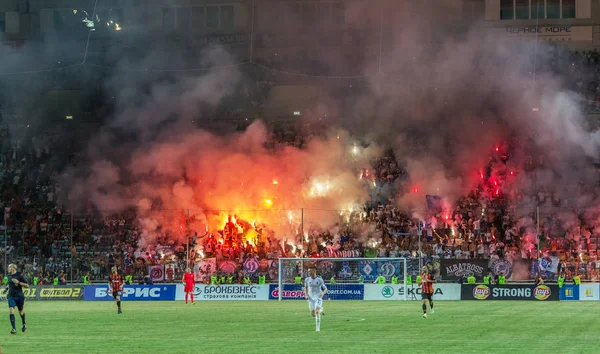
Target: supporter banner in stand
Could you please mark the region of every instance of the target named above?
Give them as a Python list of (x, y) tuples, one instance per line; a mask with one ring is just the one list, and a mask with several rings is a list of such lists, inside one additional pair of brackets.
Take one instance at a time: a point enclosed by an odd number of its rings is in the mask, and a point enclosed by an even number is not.
[[(513, 275), (513, 263), (505, 259), (497, 259), (489, 264), (489, 269), (492, 273), (495, 278), (502, 273), (506, 278), (510, 280)], [(486, 271), (484, 275), (487, 275), (487, 271)], [(483, 279), (479, 279), (480, 281)]]
[(463, 284), (461, 290), (461, 300), (528, 300), (551, 301), (555, 301), (559, 300), (559, 289), (556, 284), (535, 286), (534, 284), (518, 284), (496, 285), (471, 285)]
[(155, 281), (163, 281), (165, 278), (165, 270), (164, 265), (156, 265), (152, 266), (148, 266), (147, 269), (148, 273), (154, 282)]
[(212, 273), (217, 269), (216, 266), (216, 258), (205, 258), (196, 264), (196, 266), (194, 270), (196, 273), (196, 277), (198, 281), (201, 281), (205, 279), (205, 278), (209, 278)]
[(559, 288), (560, 296), (560, 300), (563, 301), (570, 301), (579, 300), (580, 298), (580, 287), (573, 284), (564, 284), (562, 288)]
[(247, 275), (251, 276), (255, 275), (258, 271), (260, 266), (260, 262), (258, 258), (252, 257), (250, 257), (245, 260), (243, 264), (244, 273)]
[(596, 301), (600, 300), (600, 284), (596, 283), (582, 283), (579, 287), (579, 300), (582, 301)]
[[(121, 300), (126, 301), (171, 301), (175, 300), (176, 290), (176, 284), (162, 284), (158, 285), (125, 285), (121, 296)], [(107, 285), (92, 285), (84, 287), (84, 300), (89, 301), (109, 301), (114, 300), (111, 292), (109, 292)]]
[[(269, 300), (269, 285), (257, 285), (253, 284), (249, 285), (237, 284), (219, 285), (221, 286), (212, 285), (196, 284), (194, 291), (194, 297), (195, 301), (208, 301), (231, 300)], [(175, 300), (185, 300), (184, 284), (177, 284)]]
[[(327, 285), (328, 291), (324, 298), (326, 300), (364, 300), (364, 284), (336, 284), (334, 285)], [(282, 299), (289, 300), (306, 300), (304, 289), (303, 285), (291, 284), (284, 284), (284, 291), (282, 295)], [(273, 300), (277, 300), (279, 295), (279, 287), (275, 284), (270, 284), (269, 291), (269, 299)]]
[(169, 282), (170, 282), (174, 281), (175, 271), (177, 269), (177, 265), (174, 263), (170, 263), (172, 264), (166, 264), (165, 267), (165, 280)]
[[(23, 290), (25, 296), (27, 300), (79, 300), (83, 299), (84, 293), (84, 288), (81, 286), (40, 286), (36, 287), (31, 287)], [(0, 292), (0, 296), (6, 297), (7, 293), (7, 289), (2, 289)]]
[(548, 257), (544, 257), (537, 260), (533, 260), (531, 263), (531, 271), (530, 276), (534, 279), (538, 272), (539, 271), (541, 275), (545, 278), (554, 278), (554, 276), (558, 271), (560, 261), (558, 257), (550, 256)]
[[(363, 275), (365, 282), (374, 281), (379, 275), (383, 275), (389, 281), (393, 275), (397, 275), (398, 277), (403, 278), (402, 262), (398, 261), (382, 261), (385, 259), (377, 259), (377, 261), (365, 260), (358, 261), (358, 271)], [(344, 266), (342, 263), (342, 268)]]
[(217, 262), (218, 268), (219, 271), (223, 274), (228, 275), (234, 273), (237, 267), (237, 262), (232, 260), (225, 260)]
[[(406, 287), (401, 284), (394, 285), (390, 284), (365, 284), (365, 291), (364, 300), (405, 300), (405, 291), (407, 291), (407, 300), (418, 301), (422, 300), (421, 297), (421, 287), (414, 284), (411, 286)], [(461, 284), (434, 284), (434, 300), (460, 300), (461, 296)]]
[(440, 274), (442, 279), (445, 280), (459, 281), (466, 278), (472, 274), (479, 280), (481, 280), (488, 270), (488, 260), (482, 260), (474, 259), (470, 260), (450, 259), (442, 259), (440, 266)]

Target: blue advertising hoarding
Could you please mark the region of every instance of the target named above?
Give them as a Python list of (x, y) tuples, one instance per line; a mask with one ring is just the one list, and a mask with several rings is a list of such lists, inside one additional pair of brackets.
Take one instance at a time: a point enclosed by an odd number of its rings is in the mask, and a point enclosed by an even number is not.
[[(159, 284), (155, 285), (125, 285), (121, 296), (121, 300), (126, 301), (174, 301), (176, 296), (176, 284)], [(110, 301), (114, 299), (108, 289), (107, 285), (93, 285), (84, 287), (84, 301)]]
[(579, 300), (580, 298), (580, 290), (579, 286), (572, 284), (564, 284), (562, 288), (560, 288), (560, 300), (563, 301)]
[[(364, 285), (360, 284), (334, 284), (332, 285), (326, 284), (328, 291), (324, 298), (326, 300), (364, 300)], [(291, 300), (304, 300), (306, 299), (303, 285), (295, 284), (284, 284), (284, 290), (282, 295), (282, 299)], [(279, 293), (279, 289), (277, 284), (270, 284), (269, 293), (269, 300), (274, 300), (278, 299)]]

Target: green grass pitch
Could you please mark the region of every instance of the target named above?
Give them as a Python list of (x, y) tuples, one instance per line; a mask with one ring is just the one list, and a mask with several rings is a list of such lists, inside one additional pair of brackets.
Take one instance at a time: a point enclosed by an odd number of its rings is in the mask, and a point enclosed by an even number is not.
[(124, 314), (118, 315), (114, 302), (88, 302), (28, 301), (26, 305), (28, 328), (26, 333), (20, 332), (20, 319), (17, 314), (18, 335), (11, 335), (7, 308), (0, 324), (0, 340), (3, 353), (266, 353), (370, 353), (535, 353), (599, 353), (600, 315), (598, 302), (548, 302), (477, 301), (436, 302), (436, 312), (423, 320), (420, 302), (326, 301), (324, 305), (326, 314), (323, 318), (320, 333), (315, 332), (315, 324), (304, 301), (278, 301), (198, 302), (195, 306), (178, 302), (123, 302)]

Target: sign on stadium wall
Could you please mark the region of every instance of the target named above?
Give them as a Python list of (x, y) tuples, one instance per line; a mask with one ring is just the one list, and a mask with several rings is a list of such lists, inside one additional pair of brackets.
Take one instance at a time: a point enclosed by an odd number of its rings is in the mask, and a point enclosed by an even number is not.
[[(79, 300), (83, 299), (84, 293), (84, 288), (81, 286), (40, 286), (36, 287), (33, 287), (22, 289), (27, 300)], [(7, 289), (2, 289), (0, 292), (0, 296), (6, 297), (7, 293)]]
[[(407, 292), (407, 300), (411, 301), (421, 300), (421, 288), (415, 284), (406, 287), (401, 284), (391, 285), (393, 284), (364, 284), (365, 290), (364, 300), (405, 300), (405, 292)], [(461, 284), (434, 284), (434, 300), (461, 300)]]
[(582, 283), (579, 287), (579, 300), (584, 301), (596, 301), (600, 300), (600, 284), (596, 283)]
[(473, 259), (469, 260), (451, 259), (442, 259), (440, 265), (440, 275), (443, 280), (458, 281), (462, 279), (466, 279), (469, 275), (473, 274), (477, 279), (481, 280), (488, 271), (488, 260), (483, 260)]
[(560, 297), (560, 301), (570, 301), (579, 300), (580, 294), (580, 287), (573, 284), (564, 284), (562, 288), (559, 288)]
[(461, 288), (461, 300), (527, 300), (550, 301), (555, 301), (559, 300), (559, 289), (556, 284), (535, 286), (535, 284), (518, 284), (496, 285), (473, 285), (463, 284)]
[[(328, 291), (323, 300), (363, 300), (365, 288), (363, 284), (336, 284), (332, 285), (326, 284)], [(284, 288), (282, 296), (282, 299), (289, 300), (306, 300), (306, 297), (303, 285), (293, 284), (284, 284)], [(277, 300), (279, 296), (279, 288), (277, 284), (269, 284), (269, 299), (273, 300)]]
[(592, 41), (593, 37), (593, 26), (587, 26), (556, 25), (542, 26), (528, 25), (530, 26), (509, 26), (501, 28), (496, 28), (492, 29), (495, 33), (510, 37), (511, 38), (527, 38), (551, 41), (559, 41), (563, 42), (576, 41)]
[[(176, 290), (176, 284), (159, 284), (157, 285), (124, 285), (122, 293), (121, 300), (126, 301), (171, 301), (175, 300)], [(89, 301), (110, 301), (114, 300), (110, 291), (106, 285), (90, 285), (84, 287), (84, 300)]]
[[(269, 285), (260, 285), (250, 284), (252, 285), (236, 284), (212, 285), (196, 284), (194, 290), (194, 300), (199, 301), (238, 300), (269, 300)], [(182, 284), (177, 284), (175, 300), (185, 300), (184, 285)]]

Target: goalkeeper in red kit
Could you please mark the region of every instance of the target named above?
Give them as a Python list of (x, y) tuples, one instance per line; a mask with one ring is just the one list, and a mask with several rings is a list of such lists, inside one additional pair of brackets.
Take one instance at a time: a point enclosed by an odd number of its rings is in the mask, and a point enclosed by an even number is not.
[(188, 302), (188, 296), (192, 298), (191, 299), (192, 304), (195, 304), (194, 300), (194, 296), (195, 278), (194, 274), (189, 267), (186, 270), (186, 272), (183, 277), (182, 281), (184, 284), (184, 288), (186, 305)]
[(124, 281), (120, 274), (117, 271), (117, 267), (113, 265), (111, 274), (109, 277), (109, 292), (112, 292), (112, 296), (116, 301), (118, 309), (118, 314), (122, 314), (121, 305), (121, 300), (120, 298), (122, 293)]

